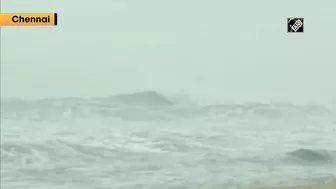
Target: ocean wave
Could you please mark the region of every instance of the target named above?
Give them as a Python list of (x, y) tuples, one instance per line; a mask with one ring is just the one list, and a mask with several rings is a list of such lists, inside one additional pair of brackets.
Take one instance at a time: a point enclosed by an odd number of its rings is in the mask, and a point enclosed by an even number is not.
[(122, 94), (113, 96), (109, 98), (108, 99), (108, 100), (125, 105), (125, 104), (134, 106), (135, 105), (144, 105), (149, 106), (147, 105), (156, 106), (169, 106), (174, 104), (170, 101), (163, 95), (155, 91), (145, 91), (147, 92), (142, 92), (130, 94)]
[(311, 104), (303, 105), (295, 105), (288, 103), (250, 103), (246, 104), (237, 104), (219, 105), (215, 105), (207, 106), (210, 110), (224, 112), (224, 111), (229, 112), (239, 112), (244, 114), (248, 113), (250, 115), (264, 116), (271, 117), (280, 117), (288, 115), (294, 115), (303, 114), (307, 115), (316, 116), (327, 115), (332, 114), (332, 111), (326, 107), (322, 105)]
[(298, 163), (314, 163), (312, 164), (321, 163), (332, 163), (330, 164), (336, 163), (336, 151), (324, 150), (318, 150), (299, 148), (301, 149), (299, 149), (286, 153), (286, 158), (284, 158), (288, 161)]
[(155, 91), (147, 91), (130, 94), (121, 94), (108, 97), (94, 98), (85, 99), (75, 98), (46, 99), (33, 101), (17, 100), (12, 100), (2, 101), (1, 106), (2, 114), (2, 118), (40, 120), (49, 120), (54, 121), (63, 119), (80, 118), (85, 118), (94, 116), (105, 117), (113, 117), (128, 120), (134, 120), (138, 121), (145, 120), (163, 120), (208, 117), (244, 118), (249, 117), (260, 117), (272, 119), (276, 119), (290, 118), (334, 115), (333, 111), (322, 105), (295, 105), (288, 103), (254, 103), (203, 105), (191, 104), (190, 101), (186, 103), (180, 101), (187, 101), (185, 96), (179, 100), (172, 97), (170, 98), (162, 94)]

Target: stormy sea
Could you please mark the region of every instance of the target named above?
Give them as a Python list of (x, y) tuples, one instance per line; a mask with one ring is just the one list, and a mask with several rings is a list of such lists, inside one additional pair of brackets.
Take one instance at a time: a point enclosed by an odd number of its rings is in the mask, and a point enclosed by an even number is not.
[(1, 189), (145, 189), (243, 189), (308, 184), (322, 184), (336, 181), (336, 114), (334, 108), (319, 104), (297, 104), (286, 102), (266, 102), (202, 104), (179, 96), (170, 96), (153, 91), (128, 94), (121, 94), (108, 97), (86, 98), (67, 98), (34, 100), (2, 99), (1, 106)]

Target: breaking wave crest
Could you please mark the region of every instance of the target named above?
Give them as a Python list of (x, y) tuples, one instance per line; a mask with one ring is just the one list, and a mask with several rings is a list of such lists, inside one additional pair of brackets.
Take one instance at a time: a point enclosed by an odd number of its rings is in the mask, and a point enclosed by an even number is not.
[(108, 97), (94, 98), (85, 99), (75, 98), (46, 99), (33, 101), (15, 100), (8, 100), (1, 103), (2, 115), (6, 118), (12, 118), (16, 119), (20, 118), (38, 120), (56, 120), (74, 118), (85, 118), (94, 116), (119, 118), (127, 120), (162, 120), (182, 118), (191, 118), (208, 116), (229, 117), (245, 117), (256, 116), (270, 118), (274, 119), (288, 117), (317, 116), (324, 116), (333, 115), (333, 111), (322, 105), (297, 105), (282, 103), (255, 103), (206, 105), (188, 104), (187, 106), (175, 99), (166, 96), (155, 91), (146, 91), (129, 94), (121, 94)]

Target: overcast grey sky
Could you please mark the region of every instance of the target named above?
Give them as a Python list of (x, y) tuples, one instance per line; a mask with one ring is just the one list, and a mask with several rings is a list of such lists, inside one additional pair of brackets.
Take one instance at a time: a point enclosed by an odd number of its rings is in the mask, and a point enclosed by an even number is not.
[[(64, 0), (2, 0), (2, 12), (59, 12), (59, 27), (21, 27), (3, 28), (1, 42), (1, 89), (2, 96), (32, 98), (74, 96), (102, 96), (120, 93), (147, 90), (156, 90), (167, 93), (185, 92), (194, 96), (203, 96), (227, 98), (296, 100), (331, 99), (336, 97), (336, 20), (336, 0), (303, 1), (275, 0), (142, 0), (98, 0), (94, 1)], [(286, 30), (286, 17), (305, 17), (305, 34), (288, 34)]]

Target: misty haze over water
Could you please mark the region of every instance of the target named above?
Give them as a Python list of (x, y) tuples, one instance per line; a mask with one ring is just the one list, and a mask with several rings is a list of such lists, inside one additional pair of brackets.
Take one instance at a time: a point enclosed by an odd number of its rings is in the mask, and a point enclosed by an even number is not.
[[(204, 1), (163, 1), (145, 0), (141, 1), (119, 0), (79, 1), (1, 0), (1, 12), (58, 12), (60, 24), (56, 27), (1, 27), (1, 188), (70, 188), (125, 189), (146, 188), (203, 189), (236, 188), (248, 189), (252, 187), (307, 184), (331, 182), (336, 180), (336, 60), (334, 52), (336, 48), (335, 0), (310, 1), (220, 1), (216, 0)], [(287, 34), (286, 19), (293, 16), (305, 18), (305, 33)]]

